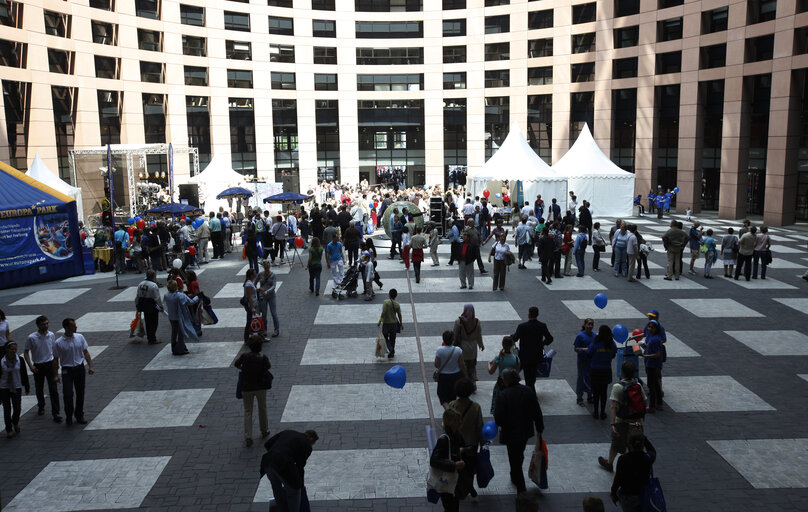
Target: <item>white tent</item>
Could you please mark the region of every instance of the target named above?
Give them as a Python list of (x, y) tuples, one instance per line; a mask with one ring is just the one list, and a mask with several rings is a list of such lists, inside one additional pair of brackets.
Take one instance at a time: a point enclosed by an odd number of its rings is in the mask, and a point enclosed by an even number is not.
[(32, 164), (27, 171), (26, 175), (66, 195), (76, 200), (78, 219), (83, 222), (84, 219), (82, 193), (81, 189), (70, 185), (61, 179), (46, 166), (38, 154), (36, 154)]
[(481, 168), (471, 170), (468, 175), (472, 196), (479, 196), (491, 181), (511, 181), (511, 197), (516, 199), (516, 181), (522, 181), (524, 199), (532, 203), (540, 193), (547, 206), (553, 197), (558, 198), (563, 203), (566, 194), (567, 186), (566, 178), (555, 171), (541, 159), (529, 145), (520, 130), (517, 123), (513, 123), (510, 132), (500, 147), (494, 154)]
[(632, 216), (635, 185), (635, 175), (623, 170), (611, 161), (600, 149), (591, 134), (586, 124), (572, 147), (551, 169), (568, 178), (568, 190), (574, 191), (579, 203), (583, 200), (588, 200), (597, 216), (616, 217)]
[[(218, 207), (222, 207), (226, 210), (230, 209), (226, 199), (216, 199), (216, 196), (227, 188), (239, 186), (244, 186), (245, 176), (233, 170), (230, 164), (224, 159), (214, 156), (204, 170), (197, 175), (188, 179), (187, 182), (199, 185), (199, 194), (200, 206), (207, 211), (218, 211)], [(253, 187), (245, 187), (251, 190)]]

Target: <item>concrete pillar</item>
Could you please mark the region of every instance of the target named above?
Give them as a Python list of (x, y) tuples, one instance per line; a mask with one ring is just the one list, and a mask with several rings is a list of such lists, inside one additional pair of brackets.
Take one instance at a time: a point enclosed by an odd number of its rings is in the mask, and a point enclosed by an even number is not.
[(736, 219), (746, 217), (746, 188), (748, 167), (749, 123), (748, 103), (745, 99), (744, 80), (742, 76), (733, 76), (725, 79), (725, 87), (722, 134), (721, 165), (719, 208), (719, 218)]

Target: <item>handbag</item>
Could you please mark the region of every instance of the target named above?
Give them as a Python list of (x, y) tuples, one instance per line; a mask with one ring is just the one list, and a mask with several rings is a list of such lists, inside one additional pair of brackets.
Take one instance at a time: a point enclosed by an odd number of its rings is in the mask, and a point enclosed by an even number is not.
[(643, 487), (642, 498), (642, 512), (666, 512), (666, 504), (659, 479), (654, 477), (652, 465), (650, 478), (648, 484)]
[(249, 330), (250, 334), (260, 334), (264, 332), (265, 328), (263, 320), (260, 314), (255, 314), (252, 318), (249, 324)]
[(477, 483), (479, 488), (486, 488), (494, 476), (494, 470), (490, 460), (490, 452), (489, 448), (490, 442), (486, 442), (480, 449), (476, 456), (476, 475)]
[(243, 372), (239, 370), (236, 388), (236, 399), (242, 399), (242, 392)]
[(509, 266), (515, 263), (516, 259), (514, 254), (512, 252), (508, 251), (509, 252), (506, 252), (504, 256), (504, 260), (506, 265)]
[(452, 351), (445, 362), (441, 365), (439, 369), (434, 371), (433, 374), (433, 380), (437, 382), (442, 371), (448, 363), (453, 356), (457, 347), (453, 347)]
[(381, 325), (378, 328), (378, 333), (376, 341), (375, 356), (378, 358), (387, 357), (387, 350), (386, 341), (383, 335)]
[[(446, 471), (435, 468), (430, 465), (426, 485), (427, 483), (427, 491), (433, 491), (439, 494), (446, 493), (453, 494), (457, 485), (459, 474), (455, 471)], [(445, 433), (441, 437), (446, 437), (448, 444), (451, 441)], [(449, 445), (449, 453), (451, 453), (451, 446)]]
[(766, 265), (770, 265), (772, 262), (772, 255), (771, 251), (768, 249), (764, 251), (763, 259), (763, 263)]
[(200, 324), (205, 325), (211, 325), (215, 323), (213, 319), (209, 313), (207, 309), (210, 306), (204, 306), (199, 309)]
[(260, 383), (262, 388), (267, 390), (272, 388), (272, 383), (274, 379), (274, 375), (268, 370), (267, 370), (262, 374)]

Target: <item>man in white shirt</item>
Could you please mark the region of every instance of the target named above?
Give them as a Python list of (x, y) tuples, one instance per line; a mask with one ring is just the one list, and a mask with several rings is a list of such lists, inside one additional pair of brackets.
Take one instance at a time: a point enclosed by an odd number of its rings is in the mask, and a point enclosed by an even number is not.
[[(58, 370), (61, 365), (66, 422), (68, 426), (72, 425), (74, 415), (77, 423), (86, 424), (84, 417), (84, 400), (86, 379), (85, 366), (85, 359), (88, 367), (87, 373), (94, 375), (93, 364), (86, 339), (76, 332), (77, 328), (75, 319), (65, 318), (62, 323), (65, 332), (63, 336), (56, 340), (53, 351), (54, 361), (54, 371), (53, 375), (56, 382), (60, 381)], [(74, 390), (76, 397), (74, 409), (73, 397)]]
[(152, 268), (146, 271), (146, 279), (140, 283), (138, 285), (135, 301), (136, 310), (143, 313), (147, 340), (149, 344), (156, 344), (160, 342), (156, 338), (156, 331), (158, 327), (159, 319), (159, 314), (163, 309), (163, 305), (156, 279), (156, 273)]
[(464, 221), (468, 221), (469, 218), (473, 218), (475, 212), (475, 208), (471, 201), (471, 198), (468, 198), (462, 208), (462, 213), (464, 217)]
[(33, 370), (39, 417), (44, 415), (45, 406), (44, 391), (44, 381), (47, 380), (53, 420), (56, 424), (61, 422), (58, 388), (57, 382), (54, 378), (54, 366), (53, 348), (55, 341), (54, 333), (48, 330), (49, 324), (48, 317), (40, 316), (36, 319), (37, 331), (29, 335), (25, 343), (24, 356), (28, 366)]
[(534, 216), (534, 212), (532, 206), (531, 206), (529, 201), (525, 201), (523, 208), (521, 210), (521, 216), (530, 218), (528, 217)]

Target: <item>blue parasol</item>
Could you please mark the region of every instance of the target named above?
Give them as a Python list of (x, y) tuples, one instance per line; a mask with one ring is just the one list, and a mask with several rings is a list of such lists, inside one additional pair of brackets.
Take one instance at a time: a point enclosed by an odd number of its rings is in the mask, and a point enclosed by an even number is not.
[(203, 215), (204, 211), (200, 208), (185, 204), (179, 203), (168, 203), (156, 207), (146, 211), (143, 215), (150, 216), (178, 216), (182, 215), (191, 216)]
[(301, 204), (306, 200), (312, 197), (307, 195), (297, 193), (289, 192), (282, 193), (271, 196), (264, 198), (264, 203)]
[(241, 187), (232, 187), (223, 191), (216, 196), (217, 199), (221, 199), (225, 198), (236, 197), (249, 198), (253, 196), (253, 192), (245, 188)]

